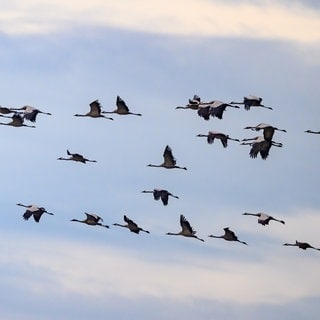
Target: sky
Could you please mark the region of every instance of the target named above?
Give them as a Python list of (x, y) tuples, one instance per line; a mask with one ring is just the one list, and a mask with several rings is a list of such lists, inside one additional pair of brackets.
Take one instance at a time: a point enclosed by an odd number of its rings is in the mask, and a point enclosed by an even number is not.
[[(320, 178), (318, 163), (320, 136), (304, 133), (308, 129), (319, 131), (320, 31), (320, 7), (318, 1), (233, 1), (196, 0), (182, 1), (109, 0), (78, 1), (20, 0), (3, 3), (0, 16), (1, 107), (19, 107), (30, 105), (53, 115), (38, 115), (35, 129), (1, 126), (2, 146), (1, 184), (2, 204), (0, 275), (1, 290), (0, 315), (1, 319), (177, 319), (291, 319), (316, 319), (319, 313), (320, 281), (318, 274), (320, 255), (318, 251), (282, 246), (287, 242), (303, 241), (319, 247), (320, 203), (317, 186)], [(274, 141), (283, 143), (283, 148), (272, 148), (267, 160), (249, 158), (250, 147), (232, 141), (225, 150), (218, 140), (211, 145), (195, 135), (211, 130), (220, 131), (238, 139), (253, 137), (258, 133), (243, 128), (264, 122), (287, 131), (274, 133)], [(174, 109), (185, 104), (196, 93), (203, 100), (240, 101), (249, 94), (263, 97), (263, 102), (274, 110), (259, 108), (250, 110), (227, 108), (222, 120), (211, 118), (208, 122), (198, 116), (196, 111)], [(113, 120), (73, 117), (77, 113), (88, 113), (90, 102), (98, 99), (105, 111), (114, 111), (117, 94), (124, 99), (132, 112), (142, 113), (142, 117), (112, 115)], [(39, 223), (23, 220), (24, 208), (15, 205), (19, 203), (43, 206), (54, 216), (43, 215)], [(189, 170), (150, 168), (148, 164), (161, 164), (165, 145), (171, 146), (178, 165), (185, 166)], [(180, 231), (179, 214), (184, 215), (204, 241), (165, 234)], [(92, 227), (69, 220), (86, 218), (84, 212), (99, 214), (111, 228)], [(140, 191), (165, 188), (180, 198), (170, 198), (167, 206)], [(258, 224), (256, 217), (242, 216), (243, 212), (264, 212), (285, 221), (285, 225), (272, 221), (268, 227)], [(112, 223), (122, 223), (124, 214), (151, 232), (137, 235)], [(57, 161), (57, 157), (66, 157), (67, 149), (98, 161), (85, 164), (68, 161)], [(240, 243), (210, 238), (209, 234), (222, 235), (224, 227), (230, 227), (247, 246)]]

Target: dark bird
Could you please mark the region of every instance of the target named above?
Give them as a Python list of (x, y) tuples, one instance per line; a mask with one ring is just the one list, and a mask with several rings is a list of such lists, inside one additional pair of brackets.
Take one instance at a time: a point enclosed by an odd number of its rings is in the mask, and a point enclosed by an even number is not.
[(201, 100), (199, 96), (195, 94), (193, 97), (194, 98), (187, 100), (190, 102), (187, 105), (183, 106), (177, 106), (176, 109), (188, 109), (197, 110), (201, 102)]
[(51, 115), (51, 113), (44, 112), (36, 108), (27, 105), (20, 108), (12, 108), (12, 110), (24, 110), (23, 115), (24, 119), (26, 119), (32, 122), (36, 122), (36, 118), (39, 113), (49, 115)]
[(90, 110), (88, 113), (84, 114), (75, 114), (74, 116), (80, 117), (84, 117), (101, 118), (105, 118), (111, 120), (113, 120), (113, 118), (110, 118), (105, 116), (101, 114), (101, 105), (97, 99), (89, 104), (90, 106)]
[(261, 159), (266, 160), (269, 155), (269, 152), (272, 146), (280, 147), (284, 146), (280, 143), (279, 143), (272, 141), (268, 141), (264, 139), (265, 138), (261, 136), (250, 139), (244, 139), (241, 141), (250, 141), (248, 142), (242, 142), (241, 145), (251, 145), (251, 148), (249, 154), (251, 158), (257, 158), (257, 156), (260, 152)]
[(155, 201), (161, 199), (162, 203), (166, 206), (168, 203), (169, 196), (171, 196), (177, 199), (179, 199), (179, 197), (172, 194), (166, 190), (162, 189), (155, 189), (151, 191), (149, 191), (145, 190), (141, 192), (144, 193), (152, 193)]
[(121, 115), (131, 115), (142, 116), (142, 114), (138, 113), (134, 113), (130, 112), (128, 107), (124, 100), (119, 96), (117, 96), (116, 101), (116, 103), (117, 109), (116, 109), (113, 111), (103, 111), (101, 112), (106, 114), (115, 113)]
[(262, 123), (259, 124), (255, 126), (248, 126), (243, 129), (250, 129), (256, 131), (264, 130), (263, 131), (263, 135), (265, 140), (267, 141), (271, 141), (273, 137), (275, 130), (284, 132), (288, 132), (287, 131), (283, 129), (279, 129), (275, 127), (268, 124)]
[(198, 134), (197, 137), (206, 137), (209, 144), (211, 144), (213, 143), (215, 139), (219, 139), (221, 142), (224, 148), (226, 148), (228, 144), (228, 140), (231, 140), (240, 142), (240, 140), (239, 139), (235, 139), (228, 137), (230, 136), (223, 133), (213, 131), (209, 131), (208, 134)]
[(240, 108), (237, 106), (235, 106), (221, 101), (215, 100), (205, 104), (201, 104), (198, 109), (198, 115), (206, 120), (209, 120), (210, 116), (215, 117), (219, 118), (217, 119), (221, 119), (223, 118), (223, 114), (227, 107)]
[(203, 242), (204, 242), (204, 240), (197, 237), (196, 235), (196, 231), (192, 228), (190, 224), (182, 214), (180, 216), (180, 224), (182, 229), (180, 232), (176, 233), (171, 233), (169, 232), (165, 234), (170, 235), (180, 235), (186, 237), (190, 237), (195, 238)]
[(87, 162), (98, 162), (95, 160), (90, 160), (86, 158), (80, 154), (76, 153), (70, 153), (68, 149), (66, 153), (72, 157), (66, 158), (60, 157), (56, 160), (67, 160), (67, 161), (69, 160), (83, 163), (85, 164)]
[(102, 227), (109, 228), (109, 226), (107, 225), (101, 224), (101, 222), (99, 222), (104, 220), (99, 216), (95, 214), (90, 214), (85, 212), (86, 218), (87, 219), (81, 220), (73, 219), (69, 221), (73, 221), (83, 223), (91, 226), (95, 226), (97, 225)]
[(0, 125), (6, 125), (16, 127), (26, 127), (35, 128), (35, 126), (31, 126), (24, 124), (24, 119), (20, 114), (16, 112), (11, 118), (12, 118), (12, 121), (8, 123), (0, 123)]
[(38, 223), (39, 222), (41, 217), (43, 213), (46, 213), (50, 215), (52, 215), (54, 214), (49, 212), (43, 207), (39, 207), (35, 205), (24, 205), (20, 203), (16, 204), (19, 206), (21, 206), (27, 208), (27, 209), (23, 215), (24, 220), (28, 220), (32, 215), (36, 223)]
[(123, 224), (114, 223), (113, 225), (127, 228), (132, 232), (134, 233), (139, 234), (140, 230), (142, 232), (150, 233), (149, 231), (145, 230), (138, 226), (135, 222), (130, 219), (125, 215), (124, 216), (124, 221), (128, 224), (122, 225)]
[(266, 106), (262, 104), (261, 105), (262, 99), (261, 97), (257, 97), (252, 95), (249, 95), (244, 97), (242, 102), (230, 102), (230, 104), (243, 105), (244, 105), (245, 110), (250, 110), (252, 106), (253, 107), (259, 107), (266, 108), (272, 110), (272, 108)]
[(167, 145), (164, 151), (163, 155), (164, 161), (163, 163), (159, 165), (150, 164), (147, 166), (152, 167), (163, 167), (167, 169), (177, 168), (180, 169), (187, 170), (187, 168), (185, 167), (181, 167), (176, 165), (176, 161), (172, 153), (172, 152), (171, 148)]
[(304, 132), (309, 133), (316, 134), (320, 134), (320, 131), (317, 131), (307, 130)]
[(281, 220), (279, 220), (267, 214), (259, 212), (260, 213), (248, 213), (246, 212), (242, 214), (245, 215), (254, 216), (258, 217), (258, 223), (262, 224), (263, 225), (268, 225), (271, 220), (279, 222), (283, 224), (285, 224), (285, 221)]
[(316, 248), (310, 245), (309, 243), (305, 242), (300, 242), (296, 240), (296, 242), (292, 244), (286, 243), (282, 245), (287, 246), (296, 246), (301, 249), (305, 250), (309, 248), (317, 250), (320, 250), (320, 248)]
[(228, 241), (236, 241), (241, 243), (247, 245), (247, 243), (239, 240), (238, 238), (233, 231), (230, 230), (229, 227), (225, 227), (224, 230), (225, 234), (220, 236), (210, 235), (209, 236), (209, 237), (216, 238), (222, 238)]

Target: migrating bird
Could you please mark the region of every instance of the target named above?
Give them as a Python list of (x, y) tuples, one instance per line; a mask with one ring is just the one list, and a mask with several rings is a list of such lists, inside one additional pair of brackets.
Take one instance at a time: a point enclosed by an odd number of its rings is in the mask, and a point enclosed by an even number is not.
[(300, 242), (296, 240), (296, 242), (292, 244), (288, 243), (282, 244), (285, 246), (296, 246), (301, 249), (305, 250), (309, 248), (317, 250), (320, 250), (320, 248), (316, 248), (310, 245), (309, 243), (305, 242)]
[(182, 229), (180, 232), (176, 233), (173, 233), (169, 232), (165, 234), (170, 235), (180, 235), (186, 237), (190, 237), (195, 238), (203, 242), (204, 242), (204, 240), (196, 236), (196, 231), (191, 227), (190, 223), (186, 220), (185, 216), (181, 214), (180, 217), (180, 224)]
[(138, 113), (134, 113), (130, 112), (128, 107), (124, 100), (119, 96), (117, 96), (116, 101), (116, 103), (117, 109), (116, 109), (113, 111), (102, 111), (102, 113), (108, 114), (112, 113), (116, 113), (120, 115), (131, 115), (142, 116), (142, 114)]
[(155, 201), (161, 199), (162, 203), (166, 206), (168, 203), (169, 196), (171, 196), (177, 199), (179, 199), (179, 197), (172, 194), (166, 190), (162, 189), (155, 189), (151, 191), (149, 191), (145, 190), (141, 192), (144, 193), (152, 193)]
[(250, 141), (248, 142), (242, 142), (241, 145), (251, 145), (251, 148), (249, 154), (251, 158), (256, 158), (259, 153), (260, 153), (261, 159), (266, 160), (269, 155), (269, 152), (272, 146), (281, 147), (283, 146), (282, 143), (278, 143), (273, 141), (269, 141), (265, 140), (263, 136), (259, 136), (251, 139), (244, 139), (241, 141)]
[(229, 227), (225, 227), (224, 230), (225, 234), (220, 236), (210, 235), (207, 237), (218, 238), (222, 238), (228, 241), (236, 241), (241, 243), (247, 245), (247, 243), (239, 240), (238, 238), (233, 231), (230, 230)]
[(272, 110), (274, 109), (266, 106), (262, 104), (261, 103), (263, 99), (260, 97), (258, 97), (253, 95), (249, 95), (244, 97), (242, 102), (230, 102), (230, 104), (243, 105), (244, 105), (245, 110), (249, 111), (251, 107), (259, 107), (266, 108)]
[[(17, 112), (15, 112), (11, 118), (12, 118), (12, 121), (8, 123), (0, 123), (0, 125), (6, 125), (16, 127), (24, 127), (35, 128), (35, 126), (31, 126), (24, 124), (24, 118)], [(7, 116), (3, 116), (1, 117), (5, 117)]]
[(221, 101), (215, 100), (212, 101), (208, 103), (202, 104), (200, 105), (198, 109), (198, 115), (206, 120), (209, 120), (210, 116), (215, 117), (219, 118), (217, 119), (221, 119), (223, 118), (223, 114), (227, 107), (239, 108), (239, 106), (234, 106), (230, 104)]
[(51, 113), (44, 112), (36, 108), (27, 105), (20, 108), (12, 108), (12, 110), (16, 110), (16, 111), (20, 110), (24, 110), (23, 115), (24, 119), (26, 119), (32, 122), (36, 122), (36, 118), (39, 113), (49, 115), (51, 115)]
[(90, 110), (88, 113), (84, 114), (75, 114), (74, 116), (80, 117), (84, 117), (101, 118), (105, 118), (111, 120), (113, 120), (113, 118), (107, 117), (101, 114), (101, 105), (97, 99), (89, 104), (90, 108)]
[(197, 95), (196, 94), (192, 97), (194, 98), (187, 100), (190, 102), (187, 105), (183, 106), (177, 106), (176, 109), (188, 109), (197, 110), (199, 106), (201, 103), (201, 98)]
[(256, 131), (263, 130), (263, 135), (265, 140), (270, 141), (272, 140), (275, 130), (284, 132), (288, 132), (284, 129), (279, 129), (275, 127), (268, 124), (262, 123), (259, 124), (255, 126), (248, 126), (243, 129), (250, 129)]
[(307, 130), (304, 132), (309, 133), (316, 134), (320, 134), (320, 131), (317, 131)]
[(181, 167), (176, 165), (176, 160), (173, 155), (172, 153), (172, 149), (167, 145), (164, 151), (163, 155), (164, 161), (163, 163), (159, 165), (150, 164), (147, 166), (152, 167), (163, 167), (167, 169), (177, 168), (180, 169), (187, 170), (187, 168), (185, 167)]
[(36, 223), (38, 223), (39, 222), (41, 217), (43, 213), (46, 213), (50, 215), (52, 215), (54, 214), (49, 212), (43, 207), (39, 207), (35, 205), (24, 205), (20, 203), (16, 204), (19, 206), (21, 206), (27, 208), (27, 209), (23, 215), (24, 220), (28, 220), (32, 215)]
[(69, 221), (73, 221), (83, 223), (92, 226), (97, 226), (95, 225), (101, 226), (106, 228), (110, 228), (109, 227), (108, 225), (104, 225), (99, 222), (104, 220), (99, 216), (95, 214), (90, 214), (85, 212), (86, 218), (87, 219), (81, 220), (73, 219)]
[(113, 225), (127, 228), (132, 232), (138, 234), (139, 234), (140, 231), (147, 233), (151, 233), (148, 231), (143, 229), (137, 225), (134, 221), (130, 219), (125, 215), (124, 216), (124, 221), (128, 224), (122, 225), (123, 224), (114, 223)]
[(263, 225), (268, 225), (271, 220), (279, 222), (283, 224), (285, 224), (285, 221), (281, 220), (279, 220), (271, 216), (264, 213), (248, 213), (246, 212), (242, 214), (244, 215), (255, 216), (259, 217), (258, 218), (258, 223), (259, 223)]
[(240, 142), (240, 140), (238, 139), (234, 139), (229, 137), (229, 135), (226, 135), (226, 134), (214, 131), (209, 131), (208, 134), (198, 134), (197, 137), (205, 137), (207, 138), (207, 142), (208, 144), (212, 144), (213, 143), (215, 139), (219, 139), (221, 142), (224, 148), (226, 148), (228, 144), (228, 140), (231, 140)]
[(95, 160), (90, 160), (86, 158), (80, 154), (76, 153), (70, 153), (68, 149), (66, 153), (72, 157), (66, 158), (60, 157), (56, 160), (69, 160), (83, 163), (85, 164), (87, 162), (98, 162)]

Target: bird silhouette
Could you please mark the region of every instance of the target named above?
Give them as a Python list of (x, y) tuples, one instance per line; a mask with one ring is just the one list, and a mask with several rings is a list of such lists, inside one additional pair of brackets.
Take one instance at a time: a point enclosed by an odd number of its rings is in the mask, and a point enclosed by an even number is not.
[(130, 219), (125, 215), (124, 216), (124, 221), (128, 224), (122, 225), (123, 224), (114, 223), (113, 225), (121, 227), (127, 228), (132, 232), (138, 234), (141, 230), (141, 232), (150, 233), (149, 231), (143, 229), (137, 225), (134, 221)]
[(261, 212), (257, 213), (248, 213), (246, 212), (242, 214), (245, 215), (254, 216), (258, 217), (258, 223), (264, 225), (268, 225), (271, 220), (279, 222), (283, 224), (285, 224), (285, 221), (277, 219), (267, 214)]
[(141, 192), (144, 193), (152, 193), (154, 198), (154, 200), (159, 200), (160, 198), (164, 206), (168, 205), (168, 202), (169, 196), (173, 197), (177, 199), (179, 199), (179, 197), (174, 195), (166, 190), (162, 189), (155, 189), (151, 191), (145, 190)]
[(53, 213), (48, 212), (44, 207), (40, 207), (35, 205), (26, 205), (19, 203), (16, 205), (21, 206), (27, 208), (27, 209), (23, 215), (23, 219), (28, 220), (32, 215), (36, 223), (38, 223), (39, 222), (41, 217), (43, 213), (46, 213), (50, 215), (53, 215)]
[(113, 120), (113, 118), (107, 117), (102, 114), (101, 113), (101, 105), (97, 99), (89, 104), (90, 108), (90, 110), (88, 113), (84, 114), (76, 114), (73, 116), (82, 117), (86, 117), (99, 118), (103, 118), (111, 120)]
[(109, 226), (107, 225), (101, 224), (100, 220), (101, 221), (103, 221), (103, 218), (95, 214), (85, 212), (86, 217), (87, 218), (83, 220), (73, 219), (69, 221), (83, 223), (92, 226), (99, 226), (107, 228), (109, 228)]
[(228, 241), (234, 241), (239, 242), (243, 244), (247, 245), (247, 243), (243, 241), (240, 241), (233, 231), (230, 230), (229, 227), (225, 227), (224, 230), (224, 235), (219, 236), (213, 235), (209, 235), (209, 237), (216, 238), (221, 238)]
[(107, 114), (115, 113), (121, 115), (132, 115), (141, 116), (143, 115), (139, 113), (135, 113), (131, 112), (130, 111), (127, 105), (123, 99), (119, 96), (117, 96), (116, 100), (116, 104), (117, 108), (115, 110), (111, 111), (102, 111), (102, 113)]

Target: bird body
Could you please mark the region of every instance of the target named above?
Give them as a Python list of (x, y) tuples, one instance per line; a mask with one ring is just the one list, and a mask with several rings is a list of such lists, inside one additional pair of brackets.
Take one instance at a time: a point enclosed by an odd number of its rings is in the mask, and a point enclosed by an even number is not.
[(180, 232), (176, 233), (174, 233), (168, 232), (167, 235), (180, 235), (186, 237), (190, 237), (195, 238), (203, 242), (204, 242), (204, 240), (196, 236), (196, 231), (192, 228), (190, 224), (187, 220), (184, 215), (181, 214), (180, 217), (180, 225), (182, 229)]
[(268, 225), (271, 220), (279, 222), (283, 224), (285, 224), (285, 221), (281, 220), (279, 220), (267, 214), (261, 212), (257, 213), (248, 213), (246, 212), (242, 214), (245, 215), (255, 216), (258, 217), (258, 223), (264, 225)]
[(179, 197), (172, 194), (166, 190), (162, 189), (155, 189), (151, 191), (149, 191), (145, 190), (141, 192), (144, 193), (152, 193), (155, 201), (161, 199), (162, 203), (166, 206), (168, 203), (169, 196), (171, 196), (175, 198), (179, 199)]
[(73, 116), (82, 117), (86, 117), (99, 118), (103, 118), (111, 120), (113, 120), (113, 118), (110, 118), (103, 115), (101, 111), (101, 105), (99, 101), (97, 99), (89, 104), (90, 108), (90, 110), (88, 113), (84, 114), (76, 114)]
[(141, 232), (150, 233), (149, 231), (143, 229), (137, 225), (134, 221), (130, 219), (125, 215), (124, 216), (124, 221), (128, 224), (122, 225), (123, 224), (114, 223), (113, 225), (127, 228), (132, 232), (138, 234), (141, 230)]
[(108, 225), (104, 225), (99, 222), (104, 220), (99, 216), (95, 214), (85, 212), (86, 217), (87, 218), (83, 220), (73, 219), (69, 221), (71, 221), (83, 223), (92, 226), (97, 226), (95, 225), (101, 226), (106, 228), (110, 228), (109, 227)]
[(71, 156), (72, 157), (67, 158), (59, 157), (58, 160), (63, 160), (79, 162), (86, 164), (84, 163), (88, 162), (98, 162), (95, 160), (90, 160), (86, 158), (82, 155), (77, 153), (72, 153), (67, 150), (67, 154)]
[(168, 169), (178, 168), (179, 169), (187, 170), (187, 168), (185, 167), (181, 167), (176, 165), (176, 161), (173, 155), (172, 150), (167, 144), (163, 154), (164, 161), (163, 163), (159, 165), (150, 164), (147, 166), (152, 167), (162, 167)]
[(233, 231), (230, 230), (229, 227), (225, 227), (224, 230), (224, 235), (218, 236), (213, 235), (209, 235), (209, 237), (216, 238), (222, 238), (227, 241), (236, 241), (241, 243), (247, 245), (247, 243), (243, 241), (240, 241)]
[(288, 132), (284, 129), (278, 129), (278, 128), (268, 124), (262, 123), (259, 124), (255, 126), (248, 126), (243, 129), (250, 129), (256, 131), (263, 130), (263, 135), (265, 140), (267, 141), (271, 141), (273, 137), (275, 130), (284, 132)]
[(12, 121), (8, 123), (0, 123), (0, 125), (7, 125), (15, 127), (26, 127), (35, 128), (35, 126), (31, 126), (24, 124), (24, 118), (17, 112), (16, 111), (12, 117)]
[(20, 203), (16, 204), (19, 206), (21, 206), (27, 208), (27, 209), (23, 215), (24, 220), (28, 220), (32, 215), (36, 223), (38, 223), (39, 222), (41, 217), (43, 213), (46, 213), (50, 215), (53, 215), (53, 213), (48, 212), (44, 207), (40, 207), (35, 205), (24, 205)]
[(316, 248), (310, 245), (309, 243), (305, 242), (300, 242), (296, 240), (296, 242), (292, 244), (288, 243), (282, 244), (285, 246), (296, 246), (301, 249), (304, 250), (309, 249), (307, 248), (318, 250), (320, 251), (320, 248)]
[(142, 116), (142, 114), (138, 113), (134, 113), (130, 112), (130, 111), (127, 105), (123, 99), (119, 96), (117, 96), (116, 100), (116, 104), (117, 108), (113, 111), (103, 111), (101, 112), (106, 114), (115, 113), (121, 115), (131, 115)]
[(197, 137), (206, 137), (207, 139), (208, 144), (212, 144), (213, 143), (215, 139), (219, 139), (221, 142), (224, 148), (226, 148), (228, 144), (228, 140), (231, 140), (240, 142), (240, 140), (231, 138), (227, 135), (223, 133), (213, 131), (209, 131), (208, 134), (198, 134)]
[(261, 103), (263, 99), (260, 97), (258, 97), (253, 95), (249, 95), (244, 97), (242, 102), (230, 102), (230, 104), (240, 105), (244, 105), (245, 110), (247, 110), (247, 111), (251, 109), (251, 107), (259, 107), (266, 108), (271, 110), (274, 108), (268, 107), (266, 106)]

